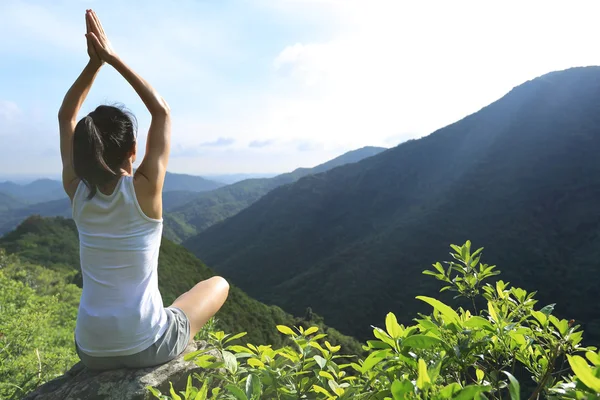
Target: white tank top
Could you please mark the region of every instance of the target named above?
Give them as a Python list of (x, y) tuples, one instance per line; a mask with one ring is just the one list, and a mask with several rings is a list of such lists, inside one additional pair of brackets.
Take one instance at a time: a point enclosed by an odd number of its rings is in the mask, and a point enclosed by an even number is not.
[(111, 195), (106, 195), (98, 191), (91, 200), (87, 200), (90, 191), (84, 183), (80, 182), (73, 199), (72, 207), (73, 217), (79, 231), (81, 268), (83, 279), (83, 288), (78, 314), (75, 335), (80, 350), (89, 355), (98, 357), (131, 355), (144, 350), (158, 340), (167, 328), (167, 317), (158, 287), (157, 268), (163, 225), (162, 220), (149, 218), (142, 211), (136, 198), (132, 176), (122, 176)]

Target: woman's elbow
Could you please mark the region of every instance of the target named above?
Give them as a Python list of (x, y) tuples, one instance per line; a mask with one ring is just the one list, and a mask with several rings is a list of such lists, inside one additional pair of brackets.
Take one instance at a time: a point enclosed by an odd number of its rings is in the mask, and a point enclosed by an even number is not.
[(166, 116), (164, 117), (170, 116), (170, 112), (171, 112), (170, 108), (167, 102), (162, 98), (161, 97), (155, 109), (152, 113), (153, 116)]

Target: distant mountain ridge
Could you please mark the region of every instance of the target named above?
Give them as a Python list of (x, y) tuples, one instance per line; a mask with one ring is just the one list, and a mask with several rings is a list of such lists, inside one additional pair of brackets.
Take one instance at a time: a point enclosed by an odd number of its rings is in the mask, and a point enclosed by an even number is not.
[(270, 178), (249, 179), (232, 184), (207, 193), (203, 193), (191, 201), (171, 211), (167, 217), (168, 225), (175, 231), (179, 237), (184, 239), (238, 213), (273, 189), (286, 184), (292, 183), (305, 176), (321, 173), (346, 164), (353, 163), (380, 153), (388, 149), (377, 147), (367, 146), (344, 154), (329, 161), (312, 168), (298, 168), (292, 172), (283, 174)]
[[(60, 181), (48, 179), (40, 179), (28, 184), (22, 185), (11, 182), (0, 183), (0, 236), (13, 229), (22, 221), (30, 215), (71, 217), (71, 211), (70, 202), (65, 193)], [(224, 184), (197, 176), (167, 172), (163, 194), (163, 208), (167, 212), (174, 207), (178, 207), (192, 199), (199, 193), (215, 189), (224, 186)]]
[[(311, 173), (316, 173), (373, 155), (386, 149), (374, 147), (366, 147), (358, 150), (351, 151), (314, 168), (299, 168), (294, 171), (271, 178), (265, 178), (246, 180), (229, 186), (197, 176), (167, 172), (163, 193), (164, 223), (165, 237), (178, 242), (197, 233), (199, 229), (203, 229), (234, 214), (275, 187), (292, 182)], [(8, 197), (4, 200), (0, 199), (0, 235), (10, 231), (26, 218), (31, 215), (71, 217), (70, 203), (63, 191), (60, 181), (44, 180), (60, 188), (60, 195), (58, 199), (46, 202), (21, 202), (11, 202), (9, 208)], [(7, 187), (16, 187), (21, 189), (25, 186), (7, 182)], [(213, 196), (207, 194), (215, 190), (219, 191)], [(196, 203), (192, 203), (194, 199), (199, 199)]]
[(202, 192), (210, 191), (225, 186), (225, 184), (199, 176), (177, 173), (167, 172), (165, 179), (164, 192), (177, 191)]
[(0, 212), (14, 210), (23, 207), (28, 203), (22, 199), (20, 199), (12, 195), (6, 193), (0, 192)]
[(444, 260), (448, 244), (472, 240), (475, 246), (485, 246), (484, 259), (496, 263), (503, 272), (501, 278), (524, 288), (542, 288), (537, 296), (545, 303), (557, 303), (556, 313), (585, 323), (587, 337), (600, 341), (600, 309), (592, 301), (600, 284), (597, 264), (600, 257), (600, 165), (600, 66), (555, 72), (524, 83), (487, 107), (422, 139), (412, 140), (376, 156), (317, 175), (312, 175), (275, 189), (238, 214), (187, 240), (184, 245), (254, 297), (294, 313), (310, 306), (338, 328), (363, 338), (370, 334), (364, 327), (377, 323), (391, 310), (402, 316), (425, 310), (414, 298), (418, 294), (434, 294), (440, 286), (420, 275), (433, 261)]
[(0, 182), (0, 192), (10, 195), (23, 200), (28, 203), (35, 203), (55, 200), (65, 197), (61, 181), (49, 179), (39, 179), (23, 185), (8, 181)]

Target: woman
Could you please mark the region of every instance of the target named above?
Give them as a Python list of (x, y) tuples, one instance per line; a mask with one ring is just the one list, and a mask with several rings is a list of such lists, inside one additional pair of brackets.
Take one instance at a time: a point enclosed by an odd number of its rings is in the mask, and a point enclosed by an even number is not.
[[(112, 48), (96, 14), (87, 9), (86, 18), (89, 62), (66, 95), (59, 112), (63, 185), (72, 202), (73, 216), (79, 230), (81, 266), (83, 277), (83, 290), (78, 314), (75, 337), (77, 351), (83, 363), (91, 369), (138, 368), (162, 364), (178, 356), (201, 328), (221, 307), (227, 298), (229, 286), (223, 278), (215, 277), (199, 283), (181, 296), (170, 307), (164, 308), (157, 284), (157, 265), (163, 225), (162, 216), (162, 192), (169, 154), (171, 124), (169, 107), (162, 97), (143, 79), (127, 66)], [(132, 115), (113, 106), (100, 106), (77, 123), (76, 117), (103, 63), (111, 65), (127, 80), (141, 98), (151, 115), (145, 156), (135, 174), (132, 167), (136, 157), (135, 121)]]

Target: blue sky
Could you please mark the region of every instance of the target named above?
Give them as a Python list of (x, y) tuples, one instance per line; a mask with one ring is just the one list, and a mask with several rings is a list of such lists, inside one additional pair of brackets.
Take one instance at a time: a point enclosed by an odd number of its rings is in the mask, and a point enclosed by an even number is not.
[[(0, 4), (0, 137), (0, 175), (30, 174), (55, 175), (60, 171), (56, 114), (64, 94), (86, 62), (84, 10), (93, 7), (101, 18), (108, 35), (121, 57), (155, 86), (171, 106), (174, 122), (170, 171), (203, 174), (246, 172), (282, 172), (323, 162), (346, 151), (366, 145), (393, 146), (407, 139), (423, 136), (480, 109), (520, 83), (550, 71), (576, 66), (600, 64), (600, 26), (595, 19), (600, 9), (594, 1), (530, 1), (526, 2), (434, 1), (425, 2), (336, 0), (152, 1), (58, 0), (54, 1), (2, 0)], [(88, 113), (99, 103), (123, 103), (137, 115), (140, 123), (139, 139), (142, 150), (149, 117), (133, 90), (108, 66), (104, 67), (81, 113)]]

